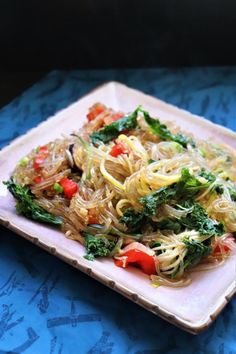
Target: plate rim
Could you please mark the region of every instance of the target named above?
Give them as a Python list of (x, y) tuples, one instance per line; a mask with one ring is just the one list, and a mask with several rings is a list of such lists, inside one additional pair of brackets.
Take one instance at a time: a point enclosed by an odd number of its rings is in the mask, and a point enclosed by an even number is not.
[[(165, 309), (157, 305), (143, 296), (134, 292), (127, 287), (109, 277), (108, 275), (104, 275), (101, 271), (91, 268), (81, 263), (77, 260), (64, 255), (62, 251), (61, 253), (54, 247), (49, 246), (43, 242), (29, 232), (27, 233), (8, 219), (0, 215), (0, 224), (53, 255), (86, 274), (112, 289), (149, 311), (165, 320), (190, 333), (194, 334), (198, 334), (209, 327), (236, 293), (236, 284), (231, 283), (226, 292), (220, 295), (222, 301), (221, 302), (214, 312), (209, 315), (206, 320), (198, 320), (195, 324), (180, 318), (176, 315), (172, 314)], [(205, 118), (171, 104), (138, 90), (116, 81), (107, 81), (91, 90), (80, 98), (41, 122), (10, 142), (0, 150), (0, 158), (5, 155), (8, 151), (16, 146), (29, 136), (36, 130), (42, 126), (47, 125), (48, 121), (54, 119), (68, 109), (76, 105), (82, 100), (102, 89), (111, 86), (113, 90), (117, 86), (131, 90), (139, 94), (145, 95), (148, 99), (155, 103), (161, 102), (162, 106), (166, 106), (176, 112), (178, 110), (180, 114), (191, 116), (194, 120), (197, 118), (202, 120), (206, 126), (220, 130), (231, 137), (236, 138), (236, 132), (230, 129), (210, 121)], [(234, 286), (231, 290), (232, 284)]]

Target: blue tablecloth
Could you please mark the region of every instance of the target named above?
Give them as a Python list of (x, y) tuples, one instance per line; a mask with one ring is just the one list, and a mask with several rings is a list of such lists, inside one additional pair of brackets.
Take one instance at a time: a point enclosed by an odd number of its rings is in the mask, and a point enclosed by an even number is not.
[[(0, 241), (0, 353), (72, 353), (109, 354), (128, 353), (137, 354), (166, 353), (170, 354), (195, 353), (216, 353), (223, 354), (236, 353), (236, 299), (233, 299), (209, 330), (197, 336), (186, 333), (143, 309), (109, 289), (45, 252), (4, 228), (0, 227), (1, 234)], [(115, 70), (101, 71), (97, 70), (81, 71), (54, 71), (0, 111), (0, 146), (2, 147), (18, 136), (83, 95), (104, 81), (117, 80), (174, 104), (232, 129), (236, 131), (236, 67), (226, 68), (210, 68)]]

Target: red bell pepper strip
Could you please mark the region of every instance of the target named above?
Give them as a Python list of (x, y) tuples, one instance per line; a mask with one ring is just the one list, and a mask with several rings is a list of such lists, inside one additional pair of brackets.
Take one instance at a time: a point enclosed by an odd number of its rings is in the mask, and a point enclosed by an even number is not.
[[(121, 255), (124, 260), (120, 259), (116, 259), (114, 260), (116, 265), (120, 267), (126, 268), (129, 264), (138, 266), (144, 273), (149, 275), (156, 274), (156, 267), (154, 257), (142, 251), (135, 249), (131, 249)], [(123, 257), (127, 257), (125, 258), (123, 258)]]
[(62, 178), (59, 183), (63, 188), (64, 194), (68, 199), (71, 199), (76, 192), (78, 191), (78, 187), (77, 183), (67, 178)]

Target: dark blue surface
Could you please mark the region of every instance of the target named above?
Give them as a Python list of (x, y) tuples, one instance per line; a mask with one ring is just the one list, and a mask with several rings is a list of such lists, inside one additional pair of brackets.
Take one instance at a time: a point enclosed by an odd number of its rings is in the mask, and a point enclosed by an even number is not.
[[(197, 336), (186, 333), (162, 320), (50, 255), (0, 226), (1, 235), (0, 240), (0, 353), (77, 353), (104, 354), (113, 353), (148, 354), (161, 353), (176, 354), (209, 353), (228, 354), (236, 353), (236, 299), (233, 299), (210, 329)], [(29, 90), (0, 111), (0, 146), (4, 146), (17, 136), (25, 132), (57, 111), (80, 97), (104, 81), (117, 80), (193, 112), (232, 129), (236, 131), (236, 67), (230, 68), (202, 68), (173, 70), (168, 69), (89, 71), (52, 72)]]

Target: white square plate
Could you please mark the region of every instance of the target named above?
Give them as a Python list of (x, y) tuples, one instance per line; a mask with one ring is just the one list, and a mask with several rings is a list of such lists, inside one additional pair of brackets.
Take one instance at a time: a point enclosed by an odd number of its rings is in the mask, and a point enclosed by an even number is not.
[(85, 251), (83, 246), (76, 242), (68, 239), (59, 231), (17, 215), (15, 211), (15, 201), (1, 182), (8, 179), (18, 160), (36, 146), (44, 144), (64, 134), (69, 134), (72, 129), (80, 128), (84, 121), (89, 107), (96, 102), (101, 102), (112, 108), (126, 112), (132, 111), (140, 104), (154, 116), (158, 116), (163, 120), (172, 120), (186, 131), (192, 132), (196, 137), (224, 142), (236, 150), (236, 133), (199, 117), (137, 91), (115, 82), (111, 82), (102, 86), (30, 131), (17, 139), (0, 152), (0, 220), (2, 224), (29, 240), (117, 291), (142, 306), (172, 323), (192, 333), (198, 333), (209, 326), (234, 294), (236, 290), (236, 254), (229, 258), (223, 266), (210, 271), (196, 273), (192, 274), (193, 281), (188, 287), (177, 289), (163, 287), (153, 288), (147, 276), (135, 269), (129, 271), (116, 267), (111, 259), (96, 260), (91, 262), (83, 258)]

